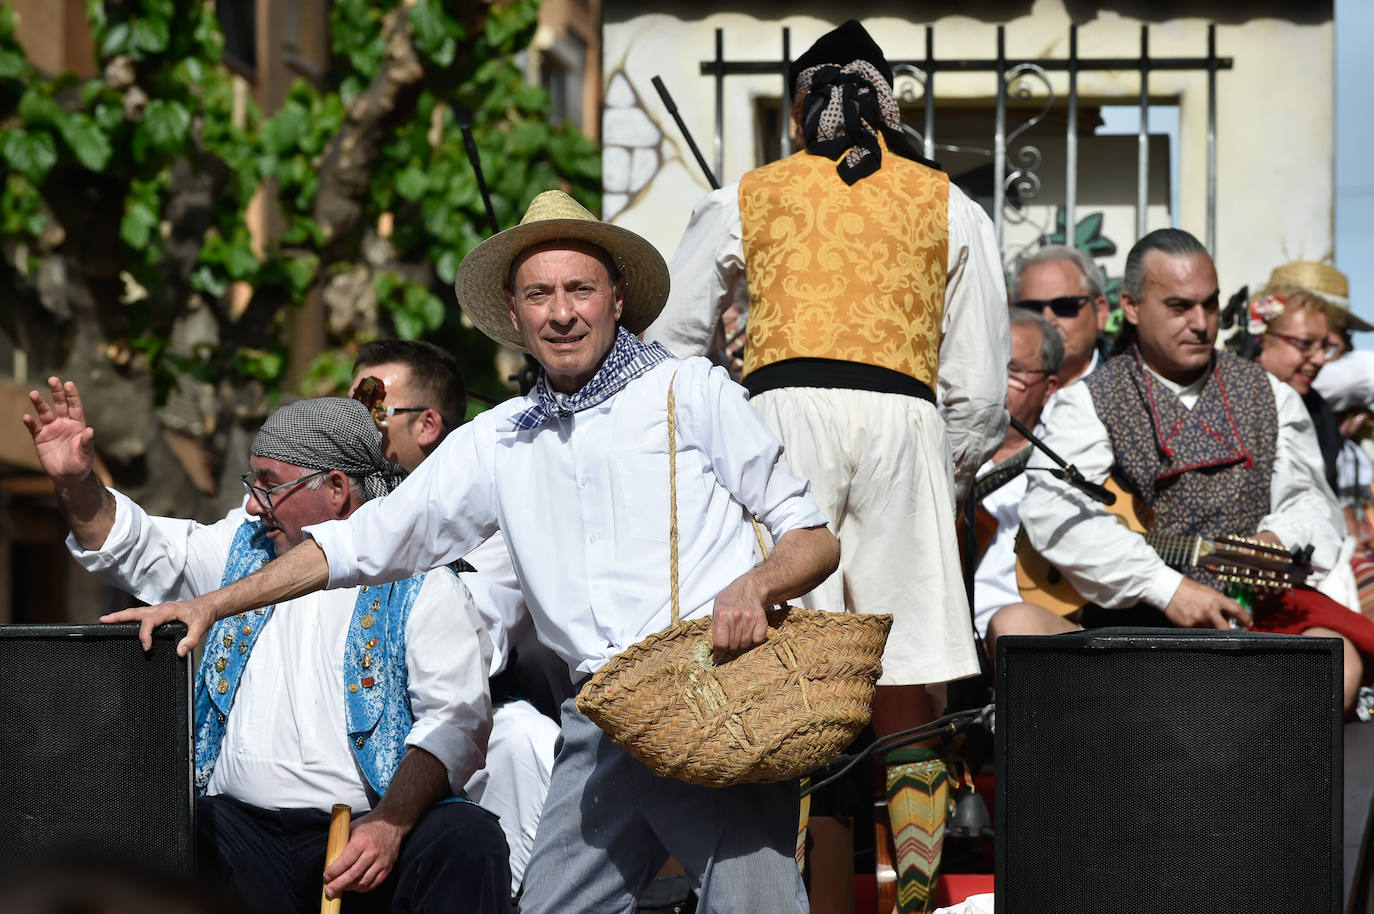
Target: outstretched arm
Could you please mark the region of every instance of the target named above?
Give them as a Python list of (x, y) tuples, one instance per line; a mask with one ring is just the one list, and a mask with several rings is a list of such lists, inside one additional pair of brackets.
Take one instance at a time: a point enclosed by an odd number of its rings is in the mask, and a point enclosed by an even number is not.
[(406, 753), (385, 793), (376, 807), (354, 824), (348, 843), (336, 859), (324, 872), (326, 896), (336, 898), (344, 891), (367, 892), (381, 884), (390, 873), (399, 853), (400, 844), (426, 811), (433, 807), (449, 790), (448, 774), (442, 762), (423, 749), (411, 747)]
[(152, 630), (162, 623), (178, 620), (187, 624), (188, 633), (177, 646), (178, 656), (187, 656), (216, 621), (237, 613), (266, 606), (308, 594), (324, 588), (329, 580), (328, 564), (324, 553), (314, 541), (308, 539), (279, 558), (268, 563), (256, 572), (220, 589), (191, 600), (142, 608), (127, 609), (99, 617), (102, 623), (140, 622), (140, 640), (145, 650), (150, 649)]
[(77, 385), (73, 382), (62, 382), (58, 377), (49, 377), (48, 382), (52, 405), (35, 389), (28, 393), (34, 412), (21, 417), (31, 435), (39, 462), (54, 484), (59, 503), (78, 543), (87, 550), (98, 550), (103, 546), (113, 525), (116, 511), (114, 498), (92, 471), (94, 464), (93, 429), (87, 424)]
[(794, 529), (783, 535), (765, 561), (736, 579), (717, 595), (714, 606), (712, 627), (714, 647), (719, 650), (742, 650), (764, 643), (767, 624), (764, 610), (769, 606), (807, 593), (824, 581), (838, 567), (841, 544), (826, 526)]

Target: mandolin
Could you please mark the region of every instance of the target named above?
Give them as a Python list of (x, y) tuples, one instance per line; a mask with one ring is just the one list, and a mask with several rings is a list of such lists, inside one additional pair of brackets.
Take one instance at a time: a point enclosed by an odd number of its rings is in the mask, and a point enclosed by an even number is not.
[[(1149, 509), (1138, 497), (1129, 496), (1113, 478), (1103, 485), (1117, 496), (1115, 504), (1104, 508), (1130, 529), (1141, 534), (1169, 566), (1178, 569), (1199, 568), (1214, 575), (1223, 581), (1261, 590), (1290, 588), (1305, 581), (1311, 571), (1307, 550), (1290, 551), (1249, 537), (1237, 536), (1204, 537), (1163, 534), (1148, 532)], [(1016, 539), (1017, 581), (1023, 599), (1061, 615), (1070, 615), (1087, 603), (1062, 573), (1031, 547), (1023, 528)]]

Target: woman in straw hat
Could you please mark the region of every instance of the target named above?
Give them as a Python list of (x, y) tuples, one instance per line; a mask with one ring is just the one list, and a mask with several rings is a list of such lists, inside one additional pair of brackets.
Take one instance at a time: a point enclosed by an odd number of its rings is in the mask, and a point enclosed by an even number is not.
[[(585, 678), (627, 647), (669, 624), (668, 395), (674, 395), (682, 618), (712, 616), (715, 647), (742, 650), (764, 640), (764, 607), (808, 591), (838, 566), (838, 545), (803, 481), (786, 465), (781, 446), (749, 406), (743, 390), (701, 358), (679, 361), (634, 337), (660, 312), (668, 290), (667, 266), (651, 244), (627, 230), (601, 222), (560, 191), (536, 196), (520, 225), (486, 240), (465, 258), (454, 283), (460, 304), (476, 325), (495, 340), (532, 354), (543, 368), (535, 388), (458, 428), (392, 495), (366, 506), (346, 521), (309, 528), (310, 539), (251, 578), (196, 601), (114, 613), (106, 621), (141, 621), (145, 646), (153, 625), (176, 618), (189, 626), (179, 650), (190, 650), (214, 619), (321, 588), (387, 582), (457, 559), (501, 528), (540, 639), (564, 659), (576, 679)], [(658, 777), (608, 740), (570, 701), (563, 706), (562, 743), (526, 876), (522, 912), (632, 912), (639, 893), (671, 854), (700, 889), (699, 911), (805, 911), (807, 899), (793, 856), (799, 796), (796, 782), (709, 788)], [(769, 529), (777, 545), (768, 559), (756, 566), (749, 512)]]

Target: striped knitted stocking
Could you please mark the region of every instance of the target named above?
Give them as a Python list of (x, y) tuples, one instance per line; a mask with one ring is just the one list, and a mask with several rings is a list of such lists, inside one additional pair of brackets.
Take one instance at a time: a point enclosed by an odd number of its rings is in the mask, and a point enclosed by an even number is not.
[(932, 911), (950, 797), (949, 783), (945, 763), (934, 750), (907, 748), (890, 752), (885, 755), (888, 810), (896, 853), (898, 891), (897, 914), (912, 914)]

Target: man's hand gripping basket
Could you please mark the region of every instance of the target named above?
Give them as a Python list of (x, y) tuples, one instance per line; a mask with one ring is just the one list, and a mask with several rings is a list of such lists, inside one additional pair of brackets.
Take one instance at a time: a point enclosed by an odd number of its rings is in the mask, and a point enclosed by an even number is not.
[(792, 779), (805, 774), (839, 755), (869, 721), (891, 616), (822, 612), (787, 606), (768, 612), (767, 642), (750, 650), (724, 656), (712, 654), (710, 617), (679, 623), (678, 562), (675, 455), (675, 398), (670, 384), (668, 406), (671, 507), (670, 530), (672, 620), (670, 626), (619, 653), (587, 682), (577, 697), (577, 707), (616, 743), (659, 775), (710, 786)]

